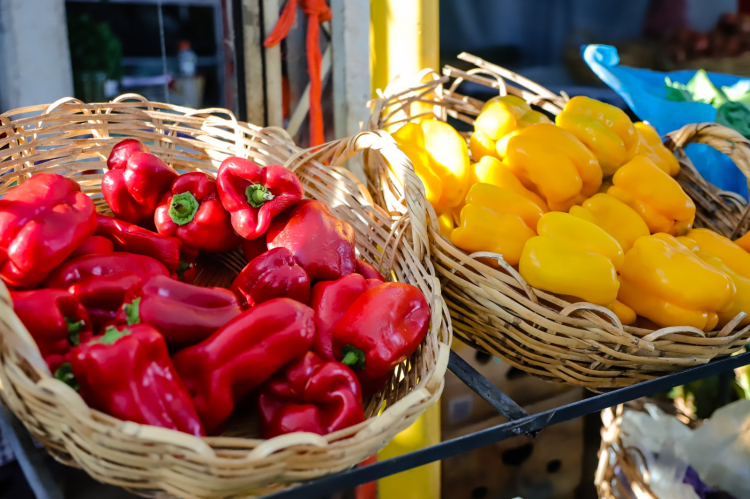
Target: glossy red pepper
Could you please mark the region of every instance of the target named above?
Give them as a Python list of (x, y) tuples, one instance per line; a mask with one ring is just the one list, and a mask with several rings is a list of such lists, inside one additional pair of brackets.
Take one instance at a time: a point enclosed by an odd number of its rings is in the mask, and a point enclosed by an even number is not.
[(65, 262), (52, 273), (44, 283), (46, 287), (66, 290), (78, 299), (86, 309), (92, 322), (94, 331), (98, 331), (104, 324), (114, 319), (117, 311), (123, 303), (126, 292), (143, 279), (156, 275), (170, 276), (169, 271), (159, 261), (147, 256), (121, 252), (116, 252), (106, 255), (89, 255)]
[(334, 356), (338, 360), (352, 368), (359, 378), (365, 396), (371, 395), (382, 389), (392, 373), (394, 367), (408, 358), (417, 348), (426, 334), (430, 320), (430, 310), (423, 293), (411, 284), (387, 282), (371, 288), (356, 299), (333, 328), (332, 335)]
[(364, 415), (361, 389), (357, 378), (349, 368), (338, 362), (323, 362), (314, 352), (307, 352), (303, 357), (289, 364), (262, 386), (259, 398), (259, 408), (261, 424), (261, 437), (268, 438), (295, 432), (307, 432), (325, 435), (360, 423), (365, 420)]
[(92, 338), (92, 327), (91, 322), (84, 308), (77, 299), (64, 290), (50, 289), (39, 290), (11, 293), (14, 311), (33, 338), (52, 373), (66, 360), (72, 348)]
[(202, 287), (177, 281), (165, 276), (155, 276), (146, 279), (132, 287), (125, 296), (124, 303), (117, 313), (116, 318), (117, 323), (130, 325), (143, 322), (153, 326), (163, 335), (170, 349), (184, 348), (203, 341), (242, 312), (238, 299), (230, 290), (220, 288)]
[(332, 333), (334, 327), (344, 315), (350, 306), (367, 290), (382, 283), (381, 281), (374, 279), (365, 279), (361, 274), (351, 274), (334, 281), (320, 281), (312, 289), (310, 306), (315, 313), (316, 334), (312, 349), (325, 361), (332, 361), (336, 360), (333, 352)]
[(275, 248), (264, 253), (252, 260), (240, 273), (235, 279), (230, 288), (242, 301), (243, 306), (250, 307), (274, 298), (287, 297), (305, 304), (309, 304), (310, 294), (310, 281), (304, 269), (297, 265), (291, 252), (285, 248)]
[(172, 182), (171, 187), (163, 196), (155, 213), (155, 224), (159, 233), (177, 237), (186, 246), (193, 249), (214, 252), (223, 252), (238, 248), (241, 239), (235, 234), (230, 215), (224, 208), (218, 196), (216, 181), (200, 171), (181, 175)]
[(95, 235), (90, 237), (79, 246), (67, 259), (70, 260), (87, 255), (96, 255), (94, 254), (102, 255), (114, 252), (114, 247), (112, 242), (108, 239), (102, 236)]
[(334, 280), (354, 272), (356, 267), (355, 248), (355, 234), (352, 226), (331, 214), (327, 205), (317, 200), (305, 199), (275, 218), (268, 230), (266, 240), (269, 249), (284, 247), (291, 251), (299, 265), (305, 270), (312, 281)]
[(169, 188), (172, 181), (177, 177), (177, 173), (157, 157), (149, 152), (145, 145), (134, 145), (134, 139), (127, 139), (114, 146), (107, 163), (109, 170), (103, 175), (101, 187), (102, 193), (107, 203), (117, 218), (136, 224), (152, 227), (154, 212), (162, 196)]
[(6, 193), (0, 200), (0, 276), (6, 283), (21, 287), (30, 287), (43, 281), (52, 270), (63, 262), (71, 253), (94, 233), (96, 222), (94, 205), (88, 196), (81, 192), (80, 186), (72, 180), (56, 174), (37, 174)]
[(236, 400), (248, 394), (260, 385), (287, 363), (304, 355), (311, 345), (315, 332), (313, 312), (309, 307), (288, 298), (276, 298), (245, 311), (203, 342), (178, 352), (173, 359), (175, 365), (192, 397), (204, 427), (209, 434), (216, 434), (233, 410)]
[[(66, 376), (71, 384), (77, 383), (82, 397), (88, 405), (119, 419), (176, 430), (202, 437), (204, 432), (191, 400), (170, 359), (164, 339), (156, 329), (146, 323), (128, 326), (109, 327), (105, 334), (75, 348), (71, 360), (72, 376)], [(65, 370), (61, 370), (56, 377), (63, 378)]]
[(236, 157), (230, 157), (223, 161), (218, 171), (217, 182), (221, 201), (225, 209), (231, 213), (231, 223), (238, 234), (245, 239), (254, 239), (264, 234), (275, 216), (294, 205), (302, 198), (303, 188), (296, 174), (278, 165), (272, 165), (262, 168), (251, 161)]
[(372, 265), (362, 260), (357, 259), (355, 265), (355, 273), (361, 275), (367, 279), (374, 279), (383, 282), (385, 282), (383, 275)]

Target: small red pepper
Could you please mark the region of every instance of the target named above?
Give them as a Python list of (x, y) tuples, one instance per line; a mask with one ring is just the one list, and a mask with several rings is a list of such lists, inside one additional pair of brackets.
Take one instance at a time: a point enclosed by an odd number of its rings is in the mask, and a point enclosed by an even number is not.
[(331, 214), (327, 205), (317, 200), (305, 199), (273, 220), (266, 236), (268, 248), (285, 247), (291, 251), (299, 265), (305, 270), (312, 281), (334, 280), (354, 272), (356, 267), (355, 250), (355, 234), (351, 225)]
[(117, 323), (130, 325), (143, 322), (154, 326), (164, 337), (169, 347), (173, 349), (187, 347), (203, 341), (216, 331), (242, 312), (238, 299), (230, 290), (219, 288), (201, 287), (177, 281), (165, 276), (153, 276), (132, 287), (125, 296), (123, 305), (118, 311), (116, 317)]
[(210, 434), (216, 434), (233, 410), (236, 400), (248, 394), (260, 385), (287, 363), (304, 355), (311, 345), (315, 332), (313, 312), (309, 307), (288, 298), (277, 298), (254, 307), (242, 313), (201, 343), (178, 352), (173, 359), (175, 366), (192, 397), (205, 429)]
[(251, 307), (274, 298), (287, 297), (305, 304), (309, 304), (310, 294), (310, 281), (304, 269), (296, 264), (293, 256), (290, 251), (285, 248), (276, 248), (266, 252), (252, 260), (240, 273), (235, 279), (230, 288), (242, 301), (243, 306)]
[[(176, 430), (198, 436), (205, 434), (190, 398), (170, 359), (164, 339), (156, 329), (146, 323), (127, 326), (109, 327), (103, 336), (98, 337), (74, 349), (70, 366), (63, 365), (55, 377), (64, 378), (71, 384), (78, 383), (80, 395), (88, 405), (119, 419)], [(68, 371), (72, 367), (72, 377)]]
[(430, 320), (430, 310), (423, 294), (418, 288), (410, 284), (387, 282), (374, 287), (366, 291), (351, 304), (332, 330), (333, 350), (335, 358), (352, 368), (359, 378), (365, 396), (372, 395), (381, 389), (389, 379), (394, 367), (409, 357), (417, 348), (427, 332)]
[(101, 236), (95, 235), (90, 237), (77, 248), (67, 259), (70, 260), (87, 255), (96, 255), (94, 254), (102, 255), (114, 252), (114, 247), (112, 242), (108, 239)]
[(37, 174), (6, 193), (0, 200), (0, 276), (5, 282), (18, 287), (30, 287), (43, 281), (52, 270), (63, 262), (71, 253), (94, 233), (96, 222), (94, 205), (88, 196), (81, 192), (80, 186), (74, 181), (56, 174)]
[(289, 364), (263, 385), (259, 398), (259, 407), (261, 423), (261, 434), (263, 438), (271, 438), (284, 434), (296, 432), (307, 432), (325, 435), (361, 423), (365, 419), (364, 414), (361, 389), (357, 378), (349, 368), (338, 362), (323, 362), (314, 352), (307, 352), (303, 357)]
[(278, 165), (272, 165), (262, 168), (251, 161), (236, 157), (230, 157), (223, 161), (218, 171), (217, 182), (221, 201), (225, 209), (231, 213), (231, 223), (240, 236), (247, 239), (253, 239), (265, 233), (274, 217), (302, 199), (303, 188), (296, 174)]
[(370, 264), (362, 260), (357, 259), (355, 265), (355, 273), (361, 275), (367, 279), (374, 279), (385, 283), (385, 280), (381, 273)]
[(35, 340), (42, 356), (47, 363), (52, 373), (66, 360), (72, 348), (92, 338), (92, 324), (84, 308), (77, 299), (64, 290), (48, 289), (11, 293), (15, 313)]
[(168, 190), (171, 182), (179, 175), (157, 157), (149, 153), (147, 147), (141, 144), (143, 151), (135, 144), (133, 139), (127, 139), (114, 146), (107, 163), (109, 170), (103, 175), (101, 187), (102, 193), (107, 203), (117, 218), (140, 225), (153, 226), (153, 220), (154, 212), (163, 194)]
[(171, 187), (163, 196), (155, 213), (155, 224), (159, 233), (177, 237), (188, 248), (212, 252), (223, 252), (238, 248), (241, 239), (235, 234), (229, 213), (224, 208), (218, 196), (216, 181), (200, 171), (181, 175), (172, 182)]
[(268, 251), (265, 234), (255, 239), (243, 239), (241, 245), (242, 251), (248, 263), (258, 256)]

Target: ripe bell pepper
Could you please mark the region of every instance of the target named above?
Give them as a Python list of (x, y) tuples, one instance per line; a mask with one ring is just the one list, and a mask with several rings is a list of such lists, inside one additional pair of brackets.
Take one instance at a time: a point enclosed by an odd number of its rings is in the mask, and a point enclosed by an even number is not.
[(82, 397), (89, 406), (122, 420), (171, 429), (199, 436), (205, 435), (189, 396), (170, 359), (164, 339), (156, 329), (146, 323), (137, 325), (110, 327), (105, 334), (75, 348), (71, 360), (72, 374)]
[(587, 220), (597, 225), (617, 240), (624, 252), (628, 252), (637, 238), (650, 235), (648, 227), (639, 214), (629, 206), (612, 196), (602, 193), (597, 193), (579, 206), (570, 207), (569, 214)]
[(113, 253), (114, 249), (113, 243), (108, 239), (102, 236), (95, 235), (90, 237), (79, 246), (68, 258), (68, 261), (82, 256), (99, 254), (100, 255)]
[(274, 219), (269, 228), (266, 237), (267, 244), (269, 249), (280, 247), (286, 248), (293, 254), (296, 261), (307, 273), (311, 281), (334, 280), (354, 272), (356, 267), (354, 230), (350, 224), (332, 215), (326, 204), (316, 200), (306, 199), (298, 203), (293, 207)]
[(288, 249), (280, 247), (270, 250), (257, 257), (247, 264), (235, 279), (230, 288), (240, 300), (243, 306), (251, 307), (274, 298), (285, 297), (293, 299), (304, 304), (308, 304), (310, 297), (310, 280), (304, 269), (296, 264), (294, 257)]
[(516, 193), (488, 184), (480, 184), (473, 185), (466, 198), (466, 204), (461, 212), (460, 223), (451, 233), (451, 241), (458, 247), (470, 253), (485, 251), (501, 254), (506, 262), (512, 265), (517, 265), (526, 241), (536, 235), (535, 229), (544, 212), (530, 200)]
[(56, 174), (37, 174), (6, 193), (0, 200), (0, 276), (6, 283), (21, 287), (31, 287), (43, 281), (52, 270), (63, 262), (72, 252), (92, 235), (96, 228), (94, 204), (75, 181)]
[(158, 233), (176, 237), (188, 248), (212, 252), (223, 252), (233, 250), (239, 246), (240, 238), (235, 234), (229, 213), (224, 208), (218, 196), (216, 181), (201, 172), (191, 172), (180, 176), (173, 181), (170, 189), (164, 195), (155, 213), (155, 222)]
[(674, 154), (664, 145), (656, 130), (648, 124), (643, 122), (636, 122), (634, 125), (638, 135), (638, 144), (635, 151), (635, 155), (642, 155), (647, 157), (653, 161), (655, 165), (673, 177), (677, 175), (681, 169), (678, 161)]
[(576, 96), (568, 101), (563, 110), (556, 118), (556, 124), (574, 135), (591, 150), (598, 160), (604, 176), (613, 175), (618, 169), (632, 158), (636, 151), (639, 139), (636, 129), (627, 114), (619, 108), (606, 103), (583, 96)]
[(177, 173), (157, 157), (149, 152), (147, 147), (142, 144), (138, 145), (134, 139), (127, 139), (114, 146), (107, 163), (109, 169), (102, 178), (101, 191), (107, 203), (117, 218), (136, 224), (149, 227), (153, 226), (154, 212), (162, 196), (169, 188), (172, 181), (177, 177)]
[(236, 401), (253, 391), (287, 363), (304, 355), (311, 345), (315, 334), (315, 329), (312, 309), (289, 298), (277, 298), (256, 306), (242, 313), (201, 343), (178, 352), (173, 359), (176, 368), (193, 399), (196, 408), (207, 433), (215, 435), (232, 412)]
[(730, 277), (703, 261), (688, 248), (671, 235), (660, 233), (638, 239), (631, 250), (625, 256), (625, 262), (619, 270), (621, 285), (617, 299), (630, 307), (639, 315), (648, 319), (662, 327), (677, 326), (691, 326), (708, 332), (718, 324), (718, 314), (730, 311), (735, 295), (735, 287)]
[(354, 273), (361, 275), (367, 279), (372, 279), (380, 281), (385, 282), (383, 275), (372, 265), (362, 260), (358, 259), (356, 261)]
[(266, 439), (293, 432), (306, 432), (324, 435), (361, 423), (365, 419), (361, 391), (357, 378), (349, 368), (337, 362), (323, 362), (314, 352), (307, 352), (304, 356), (288, 365), (263, 385), (258, 399), (261, 427), (261, 436)]
[(644, 156), (639, 155), (620, 168), (613, 178), (613, 186), (608, 189), (607, 193), (633, 208), (645, 221), (651, 233), (662, 232), (677, 236), (683, 235), (691, 229), (694, 221), (696, 209), (693, 202), (676, 180), (659, 168), (650, 160)]
[(572, 134), (554, 125), (539, 124), (522, 130), (508, 141), (507, 154), (504, 161), (515, 175), (527, 188), (536, 192), (543, 197), (550, 209), (560, 211), (567, 211), (573, 204), (578, 204), (598, 191), (602, 181), (602, 172), (596, 157)]
[(474, 183), (484, 183), (512, 191), (530, 200), (546, 213), (549, 209), (543, 198), (534, 192), (526, 188), (511, 170), (509, 166), (498, 159), (490, 156), (485, 156), (479, 162), (474, 165)]
[(254, 239), (265, 233), (274, 217), (296, 204), (302, 198), (303, 188), (296, 174), (278, 165), (272, 165), (262, 168), (251, 161), (236, 157), (230, 157), (222, 162), (217, 175), (217, 185), (222, 205), (231, 215), (231, 223), (237, 233), (245, 239)]
[(11, 293), (14, 311), (36, 342), (42, 356), (47, 363), (52, 373), (67, 359), (72, 348), (92, 338), (91, 322), (84, 308), (77, 299), (64, 290), (48, 289)]
[(177, 281), (168, 277), (158, 275), (145, 279), (132, 287), (125, 296), (123, 305), (118, 309), (115, 319), (117, 323), (131, 325), (141, 323), (146, 323), (156, 328), (164, 337), (170, 349), (184, 348), (204, 340), (242, 312), (239, 302), (232, 292), (221, 288), (201, 287)]

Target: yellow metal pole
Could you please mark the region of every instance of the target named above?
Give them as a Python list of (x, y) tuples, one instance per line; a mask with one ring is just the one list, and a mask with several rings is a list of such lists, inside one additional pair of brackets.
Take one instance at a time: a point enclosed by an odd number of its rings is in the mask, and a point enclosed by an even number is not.
[[(376, 89), (385, 89), (389, 82), (397, 76), (410, 78), (424, 68), (439, 70), (439, 0), (371, 0), (370, 59), (373, 97)], [(440, 499), (440, 463), (436, 462), (382, 479), (378, 483), (378, 495), (380, 499)], [(402, 432), (377, 456), (379, 460), (397, 456), (440, 442), (440, 405), (436, 404), (427, 410), (413, 425)]]

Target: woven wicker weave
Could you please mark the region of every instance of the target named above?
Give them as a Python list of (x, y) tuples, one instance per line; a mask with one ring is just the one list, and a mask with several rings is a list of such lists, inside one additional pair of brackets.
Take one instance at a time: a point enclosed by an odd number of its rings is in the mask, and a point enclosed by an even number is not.
[[(750, 336), (750, 327), (737, 328), (738, 318), (719, 331), (706, 333), (690, 327), (673, 327), (654, 330), (623, 326), (614, 315), (603, 307), (587, 303), (570, 303), (552, 294), (530, 287), (519, 274), (498, 255), (490, 253), (466, 254), (441, 235), (434, 211), (428, 206), (430, 239), (432, 259), (443, 283), (443, 293), (449, 307), (455, 334), (474, 346), (498, 356), (513, 366), (551, 381), (559, 381), (598, 390), (627, 386), (663, 373), (705, 363), (715, 357), (729, 355), (743, 348)], [(372, 130), (394, 131), (403, 123), (422, 115), (447, 120), (449, 116), (472, 125), (484, 102), (455, 92), (464, 80), (490, 87), (501, 94), (511, 93), (554, 115), (560, 112), (567, 98), (556, 94), (512, 72), (467, 54), (460, 54), (460, 58), (479, 66), (466, 72), (446, 66), (443, 76), (426, 69), (412, 82), (395, 82), (371, 103), (372, 111), (366, 127)], [(694, 199), (698, 210), (696, 226), (709, 226), (727, 236), (739, 233), (747, 218), (747, 204), (737, 195), (720, 191), (702, 178), (684, 156), (681, 148), (691, 142), (707, 143), (729, 154), (746, 175), (750, 176), (750, 147), (744, 138), (732, 130), (713, 124), (691, 125), (669, 135), (668, 145), (676, 149), (683, 168), (678, 180)], [(375, 201), (394, 216), (405, 211), (405, 190), (415, 192), (416, 186), (403, 186), (382, 158), (365, 153), (365, 166), (369, 187)], [(503, 272), (480, 261), (478, 257), (496, 260)]]
[[(425, 294), (432, 309), (431, 329), (420, 347), (410, 359), (396, 368), (390, 386), (367, 406), (368, 421), (326, 437), (298, 432), (268, 440), (253, 439), (257, 425), (250, 414), (235, 414), (223, 436), (202, 439), (170, 430), (124, 422), (88, 408), (76, 392), (51, 376), (35, 345), (14, 313), (6, 287), (0, 286), (0, 393), (4, 401), (57, 460), (84, 469), (95, 478), (148, 496), (204, 498), (261, 496), (294, 483), (346, 469), (375, 453), (440, 397), (451, 338), (450, 321), (429, 256), (424, 209), (395, 220), (373, 204), (364, 187), (345, 169), (303, 159), (284, 130), (271, 128), (262, 129), (237, 121), (228, 111), (219, 109), (195, 110), (151, 102), (131, 94), (109, 103), (87, 105), (71, 99), (7, 112), (0, 116), (0, 194), (35, 172), (56, 172), (75, 179), (94, 199), (100, 212), (108, 209), (100, 193), (101, 170), (112, 146), (127, 136), (148, 142), (152, 151), (176, 169), (215, 173), (221, 161), (231, 155), (250, 158), (262, 165), (287, 163), (300, 176), (307, 196), (326, 202), (337, 216), (354, 225), (359, 256), (379, 268), (392, 279), (417, 285)], [(406, 183), (413, 183), (411, 165), (387, 135), (368, 133), (340, 142), (338, 150), (349, 154), (364, 149), (378, 149), (395, 167)], [(209, 256), (196, 284), (227, 286), (246, 262), (239, 252)], [(341, 154), (317, 157), (338, 166), (347, 158)]]

